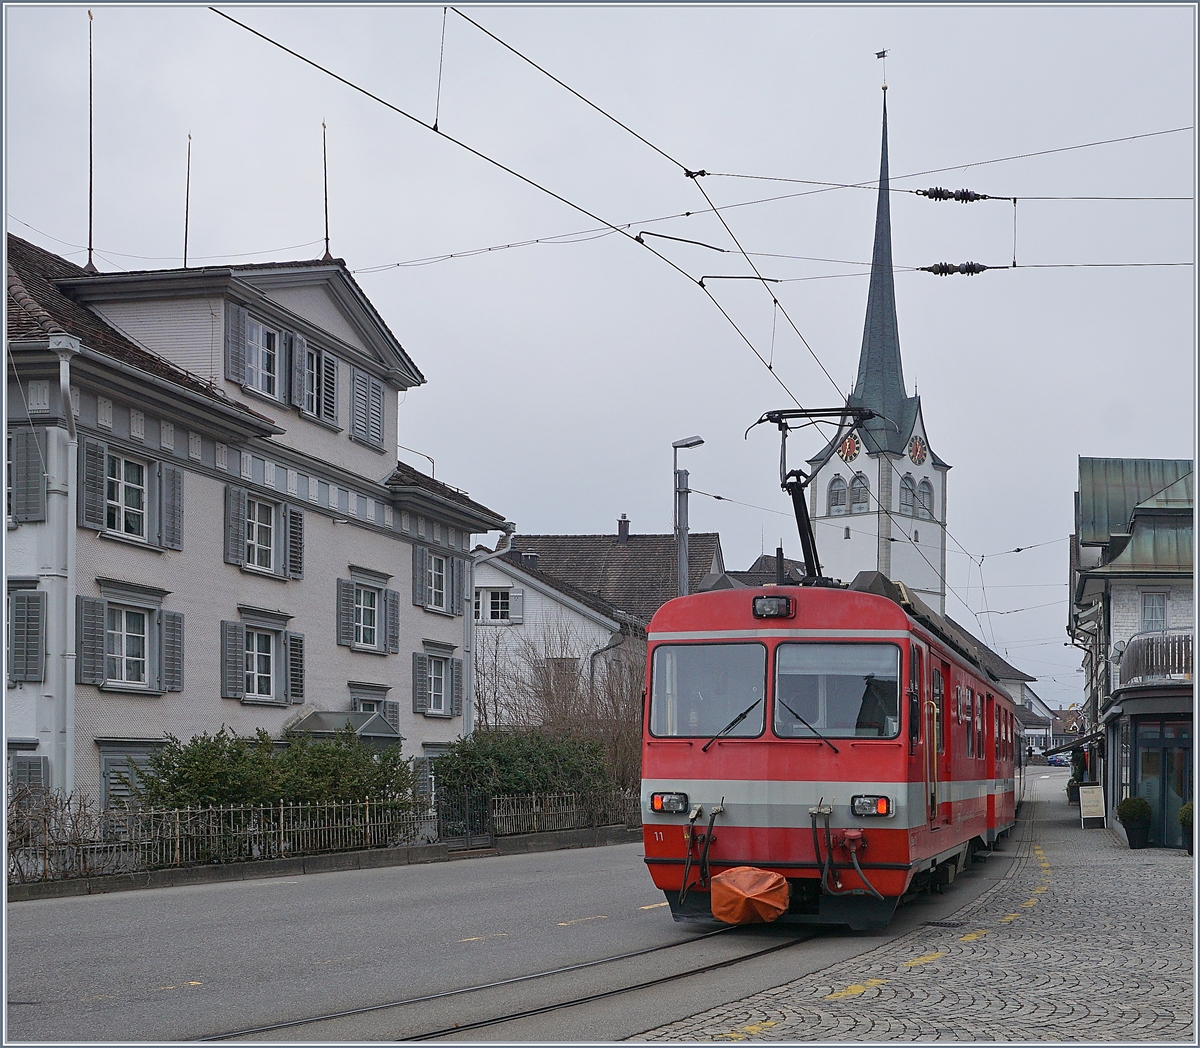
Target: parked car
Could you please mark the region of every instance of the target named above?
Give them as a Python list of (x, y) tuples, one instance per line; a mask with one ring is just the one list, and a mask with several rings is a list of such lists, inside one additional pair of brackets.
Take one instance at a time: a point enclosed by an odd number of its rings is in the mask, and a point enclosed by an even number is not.
[(1070, 760), (1068, 754), (1053, 754), (1047, 758), (1047, 763), (1052, 766), (1061, 767), (1065, 767), (1070, 766)]

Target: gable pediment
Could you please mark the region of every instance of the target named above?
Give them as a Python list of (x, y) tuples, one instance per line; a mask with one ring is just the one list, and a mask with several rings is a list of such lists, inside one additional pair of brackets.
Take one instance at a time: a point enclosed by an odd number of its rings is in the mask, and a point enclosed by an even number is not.
[(366, 339), (346, 315), (327, 286), (323, 285), (295, 286), (263, 289), (268, 298), (313, 324), (363, 352), (371, 352)]

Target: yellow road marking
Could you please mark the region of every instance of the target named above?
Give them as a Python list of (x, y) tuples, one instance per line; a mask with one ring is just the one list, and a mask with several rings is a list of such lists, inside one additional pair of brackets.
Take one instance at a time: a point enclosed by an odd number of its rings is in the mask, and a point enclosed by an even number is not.
[(557, 922), (559, 926), (567, 926), (588, 921), (602, 919), (608, 919), (607, 915), (599, 915), (595, 916), (583, 918), (562, 922)]
[(1020, 903), (1021, 907), (1026, 908), (1031, 907), (1037, 904), (1038, 900), (1037, 898), (1032, 898), (1021, 904)]
[(117, 999), (116, 995), (93, 995), (93, 996), (81, 999), (81, 1001), (94, 1000)]
[(1040, 894), (1048, 891), (1048, 887), (1044, 886), (1040, 886), (1032, 890), (1034, 894)]
[(975, 941), (987, 935), (987, 930), (978, 930), (960, 937), (959, 936), (959, 941), (968, 942)]
[(1011, 913), (1000, 919), (1000, 923), (1006, 923), (1010, 922), (1020, 916), (1016, 913)]
[(908, 961), (902, 963), (902, 967), (911, 967), (916, 966), (936, 960), (946, 955), (944, 951), (939, 951), (926, 954)]
[(839, 999), (861, 995), (866, 992), (868, 988), (885, 983), (886, 979), (866, 979), (863, 983), (850, 985), (843, 990), (828, 995), (823, 999)]
[(773, 1021), (764, 1021), (760, 1023), (746, 1025), (741, 1027), (737, 1030), (715, 1035), (714, 1038), (728, 1038), (734, 1040), (744, 1040), (748, 1034), (756, 1034), (777, 1024)]
[(657, 903), (639, 907), (639, 909), (643, 910), (647, 910), (661, 907), (669, 905), (669, 903), (665, 901)]
[(458, 943), (481, 941), (494, 938), (507, 937), (507, 933), (492, 933), (494, 934), (467, 938), (457, 940)]
[(183, 984), (189, 986), (198, 986), (203, 985), (202, 982), (196, 981), (191, 981)]

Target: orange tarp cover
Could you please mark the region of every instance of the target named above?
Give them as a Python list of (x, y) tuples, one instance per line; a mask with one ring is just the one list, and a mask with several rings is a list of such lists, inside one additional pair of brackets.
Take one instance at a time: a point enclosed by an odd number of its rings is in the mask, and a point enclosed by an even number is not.
[(711, 883), (711, 910), (715, 918), (729, 924), (761, 923), (775, 921), (789, 906), (789, 887), (785, 878), (779, 874), (747, 866), (740, 866), (713, 876)]

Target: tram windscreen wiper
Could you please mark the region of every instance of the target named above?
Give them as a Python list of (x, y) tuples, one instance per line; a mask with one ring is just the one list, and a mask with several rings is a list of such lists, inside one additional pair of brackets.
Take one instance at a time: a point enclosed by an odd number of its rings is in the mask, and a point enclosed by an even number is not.
[(835, 754), (839, 753), (838, 749), (833, 743), (802, 717), (777, 695), (776, 700), (798, 720), (831, 748)]
[(707, 752), (708, 749), (715, 741), (729, 732), (744, 720), (755, 707), (763, 700), (761, 696), (734, 718), (702, 747), (702, 752)]

